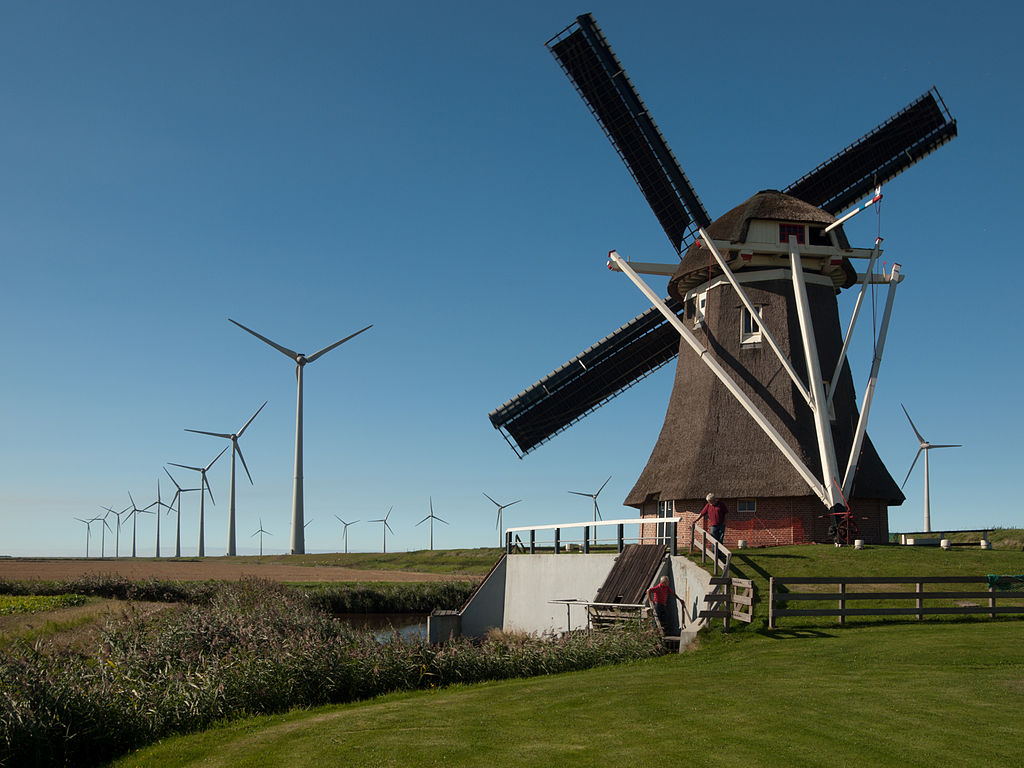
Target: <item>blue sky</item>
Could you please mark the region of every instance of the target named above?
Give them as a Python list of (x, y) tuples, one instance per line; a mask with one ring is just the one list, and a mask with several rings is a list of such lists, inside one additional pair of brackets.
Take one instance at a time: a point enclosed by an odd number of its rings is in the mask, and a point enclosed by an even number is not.
[[(307, 367), (305, 377), (307, 550), (338, 550), (345, 520), (379, 518), (393, 505), (388, 550), (426, 548), (428, 497), (449, 525), (435, 527), (435, 547), (496, 544), (494, 509), (484, 492), (501, 501), (524, 500), (506, 512), (506, 526), (586, 519), (591, 502), (567, 491), (593, 491), (612, 476), (600, 499), (604, 517), (633, 516), (620, 506), (655, 444), (672, 383), (670, 365), (520, 462), (486, 418), (489, 411), (647, 307), (627, 278), (604, 269), (609, 248), (643, 261), (670, 261), (675, 254), (630, 177), (542, 43), (589, 9), (595, 15), (713, 218), (761, 188), (785, 186), (935, 84), (959, 123), (960, 137), (887, 186), (880, 216), (864, 213), (846, 227), (854, 244), (869, 246), (880, 224), (888, 262), (900, 261), (904, 273), (868, 432), (899, 483), (918, 448), (899, 406), (903, 401), (926, 439), (965, 446), (932, 454), (932, 517), (935, 526), (1024, 525), (1015, 478), (1022, 454), (1021, 351), (1013, 248), (1022, 208), (1020, 8), (994, 3), (868, 3), (835, 8), (818, 3), (737, 3), (696, 14), (693, 4), (396, 2), (206, 3), (65, 2), (6, 4), (0, 21), (0, 258), (4, 267), (0, 290), (0, 555), (82, 555), (86, 536), (74, 517), (154, 499), (164, 463), (204, 464), (222, 443), (184, 430), (234, 431), (267, 399), (241, 444), (255, 483), (238, 486), (239, 552), (256, 551), (261, 518), (268, 552), (288, 548), (295, 404), (293, 364), (226, 321), (229, 316), (290, 348), (311, 353), (372, 322), (374, 328)], [(208, 509), (207, 552), (225, 551), (228, 461), (210, 471), (217, 505)], [(889, 511), (893, 531), (921, 525), (923, 473), (915, 467), (903, 507)], [(379, 549), (381, 527), (361, 522), (349, 529), (351, 550)], [(194, 553), (198, 501), (193, 493), (183, 505), (184, 552)], [(854, 351), (854, 380), (862, 393), (870, 346), (863, 339)], [(140, 552), (152, 554), (153, 522), (140, 519)]]

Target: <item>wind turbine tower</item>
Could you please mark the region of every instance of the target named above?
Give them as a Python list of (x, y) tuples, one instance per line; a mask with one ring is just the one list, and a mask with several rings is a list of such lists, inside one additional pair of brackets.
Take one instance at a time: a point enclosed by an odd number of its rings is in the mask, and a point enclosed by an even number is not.
[(389, 524), (388, 519), (394, 507), (390, 507), (388, 512), (385, 516), (385, 518), (367, 521), (370, 522), (382, 522), (383, 542), (382, 552), (386, 554), (386, 534), (389, 529), (394, 533)]
[(205, 557), (205, 507), (204, 502), (207, 491), (211, 497), (211, 502), (215, 504), (213, 493), (206, 474), (213, 465), (224, 453), (229, 446), (225, 446), (225, 448), (208, 464), (204, 467), (197, 467), (168, 462), (173, 466), (184, 468), (200, 472), (201, 478), (200, 495), (200, 511), (198, 533), (198, 546), (197, 553), (199, 557)]
[(292, 359), (296, 364), (297, 394), (295, 448), (290, 554), (305, 554), (303, 484), (303, 369), (306, 364), (313, 362), (323, 355), (372, 327), (370, 325), (308, 356), (284, 347), (237, 322), (229, 318), (230, 322)]
[(174, 508), (177, 501), (176, 514), (176, 523), (175, 558), (181, 558), (181, 497), (185, 492), (200, 491), (204, 489), (200, 488), (198, 489), (188, 488), (182, 488), (164, 467), (165, 472), (176, 488), (176, 491), (169, 508)]
[(240, 458), (251, 484), (254, 484), (238, 444), (239, 439), (265, 405), (266, 400), (241, 428), (235, 433), (218, 433), (189, 429), (185, 431), (228, 439), (231, 441), (232, 453), (229, 492), (229, 514), (228, 525), (227, 556), (236, 556), (236, 528), (235, 477), (236, 455)]
[(487, 494), (483, 493), (486, 498), (496, 505), (497, 509), (496, 528), (499, 534), (499, 547), (504, 547), (503, 533), (501, 525), (502, 525), (502, 515), (503, 509), (518, 503), (520, 503), (521, 499), (507, 504), (500, 504)]
[(599, 517), (601, 517), (599, 510), (597, 498), (600, 493), (611, 479), (611, 475), (595, 493), (588, 493), (572, 491), (568, 492), (572, 494), (584, 496), (592, 498), (594, 507), (593, 512), (593, 518), (595, 525), (592, 534), (592, 540), (595, 545), (597, 542), (597, 534), (596, 523)]
[(429, 497), (430, 509), (429, 514), (418, 523), (416, 525), (418, 526), (425, 522), (430, 521), (430, 550), (433, 551), (433, 522), (435, 519), (447, 525), (447, 522), (435, 515), (434, 516), (432, 505), (432, 497)]
[(901, 488), (905, 486), (920, 454), (924, 452), (924, 466), (925, 478), (923, 532), (931, 532), (930, 519), (930, 495), (929, 450), (937, 448), (963, 447), (959, 445), (946, 444), (946, 445), (931, 444), (924, 439), (912, 421), (905, 407), (901, 405), (919, 442), (919, 448)]
[(358, 521), (347, 522), (340, 518), (339, 516), (335, 515), (335, 517), (343, 526), (343, 538), (344, 550), (347, 555), (348, 551), (348, 547), (347, 532), (349, 526), (361, 521)]

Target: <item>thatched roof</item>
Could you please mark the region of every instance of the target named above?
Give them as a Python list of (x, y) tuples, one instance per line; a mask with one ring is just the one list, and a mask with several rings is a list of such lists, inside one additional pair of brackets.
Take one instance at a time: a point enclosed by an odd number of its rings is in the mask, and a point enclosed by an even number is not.
[[(745, 243), (751, 221), (755, 219), (827, 226), (835, 221), (836, 217), (797, 198), (789, 196), (775, 190), (763, 190), (724, 214), (707, 227), (708, 234), (715, 240), (725, 240), (738, 245)], [(710, 250), (695, 241), (686, 251), (668, 287), (670, 295), (681, 300), (688, 289), (707, 281), (711, 257)], [(856, 279), (855, 271), (845, 258), (841, 267), (846, 274), (841, 287), (849, 287)], [(850, 248), (849, 243), (841, 226), (836, 229), (837, 239), (841, 248)], [(711, 269), (712, 276), (721, 274), (717, 265)]]

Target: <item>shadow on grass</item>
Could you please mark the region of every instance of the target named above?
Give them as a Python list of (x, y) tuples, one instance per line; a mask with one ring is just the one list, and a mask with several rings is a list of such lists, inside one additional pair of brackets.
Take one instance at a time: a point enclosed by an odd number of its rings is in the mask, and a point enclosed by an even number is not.
[(763, 629), (757, 631), (757, 633), (770, 639), (781, 640), (789, 640), (812, 639), (835, 638), (835, 634), (816, 629), (808, 629), (795, 628), (791, 629), (777, 629), (773, 630)]

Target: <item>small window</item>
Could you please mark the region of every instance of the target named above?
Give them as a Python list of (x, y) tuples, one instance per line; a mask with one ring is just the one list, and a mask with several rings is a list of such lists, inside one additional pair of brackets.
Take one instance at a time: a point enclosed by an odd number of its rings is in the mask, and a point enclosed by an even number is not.
[(752, 316), (746, 307), (741, 307), (741, 328), (740, 339), (741, 345), (761, 343), (762, 339), (761, 327), (759, 322), (761, 314), (762, 307), (756, 305), (757, 317)]
[(737, 513), (752, 517), (756, 515), (756, 500), (739, 500), (737, 503)]
[(694, 328), (699, 328), (704, 321), (707, 304), (707, 292), (703, 292), (694, 296)]
[(788, 243), (791, 235), (795, 236), (798, 244), (805, 244), (805, 229), (804, 225), (789, 224), (781, 223), (779, 226), (779, 243)]

